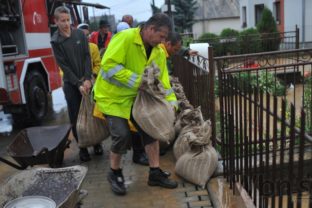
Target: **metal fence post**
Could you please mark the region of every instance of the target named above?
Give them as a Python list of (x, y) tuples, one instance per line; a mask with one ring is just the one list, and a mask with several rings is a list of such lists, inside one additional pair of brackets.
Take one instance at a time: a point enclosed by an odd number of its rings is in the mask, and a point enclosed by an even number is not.
[(210, 102), (209, 100), (211, 110), (210, 111), (210, 117), (212, 125), (212, 140), (214, 147), (216, 144), (216, 129), (215, 110), (215, 99), (214, 86), (215, 72), (214, 61), (213, 56), (214, 56), (212, 47), (208, 47), (208, 53), (209, 71), (209, 87), (210, 93), (209, 91), (210, 97)]

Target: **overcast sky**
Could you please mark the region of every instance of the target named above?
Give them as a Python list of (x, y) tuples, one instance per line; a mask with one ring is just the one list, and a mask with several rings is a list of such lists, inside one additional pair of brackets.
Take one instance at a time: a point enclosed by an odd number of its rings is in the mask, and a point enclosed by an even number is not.
[[(117, 22), (119, 21), (124, 14), (129, 14), (131, 15), (140, 22), (141, 21), (146, 21), (151, 15), (152, 14), (150, 5), (152, 1), (153, 0), (83, 0), (83, 2), (95, 3), (99, 3), (105, 6), (110, 7), (110, 10), (106, 9), (105, 10), (95, 9), (95, 15), (110, 14), (115, 15), (115, 18)], [(159, 7), (164, 4), (164, 0), (154, 0), (157, 7)], [(91, 11), (90, 16), (94, 15), (93, 14), (93, 11)]]

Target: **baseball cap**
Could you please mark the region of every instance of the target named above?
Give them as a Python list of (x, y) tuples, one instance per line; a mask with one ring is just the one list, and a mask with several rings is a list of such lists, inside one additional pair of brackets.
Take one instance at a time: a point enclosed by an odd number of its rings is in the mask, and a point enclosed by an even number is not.
[(125, 22), (120, 22), (119, 24), (118, 22), (117, 28), (117, 32), (119, 32), (126, 29), (127, 29), (131, 27)]
[(82, 23), (78, 25), (77, 28), (80, 29), (84, 29), (88, 30), (89, 29), (89, 25), (85, 23)]

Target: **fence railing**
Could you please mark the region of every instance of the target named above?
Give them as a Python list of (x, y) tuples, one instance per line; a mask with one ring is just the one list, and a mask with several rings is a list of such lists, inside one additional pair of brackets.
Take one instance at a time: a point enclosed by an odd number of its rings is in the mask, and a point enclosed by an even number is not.
[(217, 67), (219, 83), (221, 136), (222, 146), (222, 156), (224, 160), (224, 168), (225, 176), (232, 186), (237, 182), (242, 184), (252, 198), (254, 203), (258, 207), (298, 207), (312, 206), (312, 139), (311, 135), (312, 131), (311, 125), (312, 121), (312, 83), (311, 79), (312, 65), (312, 48), (303, 50), (293, 50), (234, 56), (220, 57), (213, 58)]

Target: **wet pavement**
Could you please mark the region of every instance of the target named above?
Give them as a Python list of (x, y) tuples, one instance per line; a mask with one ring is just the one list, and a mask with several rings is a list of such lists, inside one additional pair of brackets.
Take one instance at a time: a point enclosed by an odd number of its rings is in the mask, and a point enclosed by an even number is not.
[[(177, 180), (179, 184), (178, 188), (174, 189), (167, 189), (159, 187), (151, 187), (147, 185), (149, 167), (139, 165), (132, 163), (132, 151), (130, 151), (124, 156), (122, 161), (123, 169), (128, 191), (126, 196), (117, 196), (111, 192), (110, 185), (106, 179), (106, 175), (109, 170), (109, 155), (110, 139), (103, 141), (104, 153), (102, 156), (95, 156), (93, 153), (93, 148), (89, 148), (89, 152), (92, 158), (90, 162), (80, 163), (78, 152), (79, 152), (77, 144), (70, 134), (71, 143), (69, 148), (65, 150), (65, 153), (63, 166), (65, 167), (79, 164), (88, 167), (88, 172), (81, 188), (85, 190), (89, 193), (82, 201), (81, 208), (121, 208), (125, 207), (130, 208), (147, 208), (152, 207), (159, 208), (208, 207), (212, 207), (207, 190), (198, 187), (186, 182), (174, 173), (175, 160), (171, 150), (167, 154), (160, 157), (161, 168), (172, 173), (171, 177)], [(6, 147), (12, 140), (18, 130), (16, 130), (9, 136), (0, 136), (0, 155), (13, 161), (6, 153)], [(7, 178), (21, 170), (17, 170), (1, 162), (0, 163), (0, 183), (4, 183)], [(49, 122), (45, 122), (45, 125), (63, 124), (68, 122), (66, 115), (58, 115), (50, 118)], [(40, 165), (46, 167), (48, 165)]]

